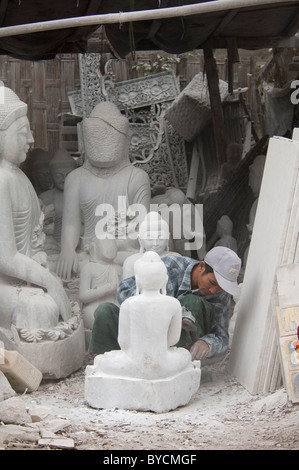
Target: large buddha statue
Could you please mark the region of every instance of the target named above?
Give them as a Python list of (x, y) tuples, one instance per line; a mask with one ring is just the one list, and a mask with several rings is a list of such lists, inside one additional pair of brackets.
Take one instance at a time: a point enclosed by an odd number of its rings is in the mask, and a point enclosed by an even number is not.
[[(88, 118), (83, 119), (83, 132), (85, 155), (85, 160), (83, 165), (70, 173), (66, 179), (64, 189), (64, 206), (61, 243), (61, 253), (58, 260), (56, 272), (61, 277), (66, 280), (71, 278), (72, 272), (77, 272), (79, 267), (77, 251), (79, 247), (82, 220), (84, 229), (81, 248), (85, 249), (96, 234), (96, 225), (101, 219), (96, 214), (96, 209), (109, 205), (115, 209), (115, 217), (119, 217), (119, 212), (125, 212), (128, 207), (133, 204), (143, 204), (147, 213), (150, 203), (150, 181), (146, 172), (134, 166), (130, 163), (128, 154), (130, 139), (129, 121), (121, 113), (115, 105), (109, 102), (100, 102), (94, 109)], [(118, 253), (118, 261), (120, 265), (130, 252), (138, 250), (138, 240), (134, 240), (136, 246), (130, 248), (132, 237), (123, 238), (119, 237), (117, 241)], [(125, 203), (118, 212), (120, 196)]]
[(13, 91), (8, 88), (4, 87), (3, 100), (0, 104), (0, 292), (1, 298), (0, 321), (0, 339), (4, 342), (13, 338), (12, 327), (15, 331), (26, 330), (29, 335), (34, 331), (46, 331), (58, 326), (59, 321), (68, 322), (72, 316), (71, 304), (63, 288), (60, 280), (47, 269), (43, 247), (44, 238), (43, 227), (43, 215), (37, 195), (31, 183), (19, 166), (25, 160), (28, 149), (34, 141), (27, 116), (27, 105), (21, 101)]

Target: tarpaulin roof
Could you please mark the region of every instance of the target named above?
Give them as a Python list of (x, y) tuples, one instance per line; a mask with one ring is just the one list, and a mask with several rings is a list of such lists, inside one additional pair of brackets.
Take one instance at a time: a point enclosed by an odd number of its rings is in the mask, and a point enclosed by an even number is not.
[[(218, 48), (226, 47), (228, 39), (235, 38), (237, 47), (247, 49), (257, 49), (276, 46), (281, 39), (294, 35), (298, 29), (299, 15), (299, 1), (284, 1), (264, 4), (262, 0), (253, 6), (242, 7), (242, 0), (235, 0), (235, 7), (221, 11), (175, 17), (123, 23), (117, 21), (103, 26), (108, 44), (117, 56), (124, 57), (132, 50), (162, 50), (169, 53), (177, 54), (201, 48), (208, 39), (213, 40), (213, 47)], [(139, 11), (199, 4), (217, 3), (216, 0), (200, 2), (176, 0), (89, 0), (0, 0), (0, 31), (9, 26), (93, 15), (103, 15), (122, 12)], [(36, 60), (52, 58), (59, 53), (68, 53), (89, 52), (88, 40), (101, 25), (100, 23), (78, 26), (0, 37), (0, 53), (28, 60)], [(104, 45), (93, 43), (93, 51), (104, 52)]]

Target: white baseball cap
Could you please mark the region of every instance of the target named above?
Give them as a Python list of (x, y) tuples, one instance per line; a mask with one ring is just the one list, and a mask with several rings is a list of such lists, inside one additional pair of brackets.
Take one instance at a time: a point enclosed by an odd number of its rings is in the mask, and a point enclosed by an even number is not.
[(226, 247), (220, 246), (211, 249), (205, 256), (204, 261), (213, 269), (215, 277), (220, 287), (226, 292), (232, 295), (238, 295), (239, 289), (237, 281), (241, 266), (241, 260), (236, 253), (232, 250)]

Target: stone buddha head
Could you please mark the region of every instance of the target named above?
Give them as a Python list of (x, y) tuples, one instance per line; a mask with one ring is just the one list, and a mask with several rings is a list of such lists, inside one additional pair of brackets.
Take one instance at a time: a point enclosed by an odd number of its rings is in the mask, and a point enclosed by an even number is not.
[(145, 218), (141, 223), (139, 229), (139, 234), (138, 234), (141, 252), (148, 251), (153, 251), (160, 255), (165, 251), (168, 251), (169, 235), (169, 229), (168, 225), (166, 221), (162, 219), (161, 215), (158, 212), (152, 211), (147, 214)]
[(86, 158), (92, 166), (106, 168), (117, 166), (123, 160), (128, 157), (128, 153), (130, 141), (129, 121), (112, 102), (101, 102), (95, 106), (89, 117), (83, 120), (83, 130), (85, 153)]
[(233, 224), (231, 220), (227, 215), (223, 215), (217, 222), (217, 234), (221, 237), (223, 237), (227, 235), (232, 235), (233, 225)]
[(68, 151), (63, 149), (58, 149), (54, 154), (53, 158), (50, 161), (49, 165), (49, 169), (54, 185), (58, 190), (63, 191), (65, 179), (68, 174), (77, 167), (75, 160), (73, 159)]
[(143, 290), (158, 291), (163, 288), (163, 293), (165, 293), (165, 290), (168, 279), (167, 269), (165, 265), (158, 254), (152, 251), (147, 251), (149, 252), (144, 253), (142, 257), (137, 260), (134, 265), (134, 269), (136, 281), (137, 293)]
[(3, 82), (0, 81), (0, 158), (18, 166), (25, 160), (30, 146), (34, 141), (27, 116), (27, 104), (21, 101), (15, 93), (10, 89), (4, 86)]
[(90, 261), (97, 263), (102, 261), (108, 263), (112, 263), (115, 258), (117, 254), (117, 245), (115, 239), (106, 238), (102, 239), (97, 239), (99, 238), (94, 237), (89, 245), (88, 249), (90, 257)]

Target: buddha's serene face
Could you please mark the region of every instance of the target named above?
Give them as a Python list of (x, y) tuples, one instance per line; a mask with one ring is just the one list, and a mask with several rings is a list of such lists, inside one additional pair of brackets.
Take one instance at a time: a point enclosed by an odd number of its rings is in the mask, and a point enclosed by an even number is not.
[(169, 238), (169, 233), (164, 230), (148, 230), (142, 234), (139, 238), (140, 244), (144, 251), (154, 251), (160, 255), (167, 249)]
[(114, 122), (109, 122), (104, 119), (96, 117), (85, 119), (83, 125), (85, 153), (86, 157), (93, 166), (98, 167), (112, 167), (118, 164), (128, 153), (130, 139), (128, 133), (127, 125), (125, 121), (122, 117)]
[(62, 167), (57, 166), (57, 167), (50, 170), (51, 176), (53, 180), (55, 186), (58, 190), (63, 191), (64, 187), (64, 183), (67, 176), (74, 168), (73, 166), (66, 167), (60, 166)]
[(0, 131), (0, 146), (1, 158), (14, 164), (18, 166), (26, 159), (27, 153), (30, 147), (30, 145), (34, 143), (34, 139), (31, 132), (29, 122), (27, 116), (22, 116), (17, 119), (4, 131)]

